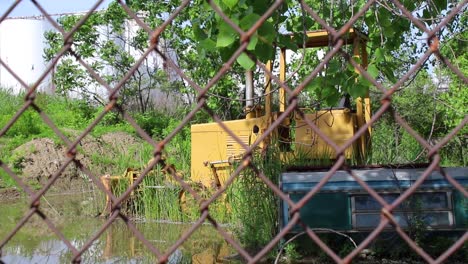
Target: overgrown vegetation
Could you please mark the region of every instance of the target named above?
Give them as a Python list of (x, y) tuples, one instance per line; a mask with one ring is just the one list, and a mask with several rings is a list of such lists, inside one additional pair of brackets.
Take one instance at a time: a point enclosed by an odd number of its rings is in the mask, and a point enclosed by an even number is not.
[[(272, 239), (278, 230), (278, 209), (279, 201), (277, 196), (258, 176), (256, 172), (249, 168), (244, 170), (229, 190), (227, 200), (230, 205), (232, 212), (232, 222), (237, 225), (236, 231), (236, 235), (247, 249), (255, 251), (260, 249)], [(280, 160), (280, 153), (277, 148), (273, 147), (262, 154), (255, 155), (252, 162), (273, 184), (278, 185), (278, 177), (281, 173), (282, 167)]]
[[(253, 170), (245, 170), (226, 193), (210, 206), (210, 213), (217, 221), (235, 223), (236, 234), (246, 247), (253, 250), (269, 242), (277, 230), (277, 198), (269, 188), (257, 178)], [(428, 76), (424, 74), (415, 79), (412, 85), (394, 95), (393, 105), (396, 111), (422, 136), (430, 142), (435, 142), (448, 133), (457, 123), (445, 121), (448, 116), (445, 105), (450, 103), (452, 91), (440, 91), (434, 87)], [(187, 211), (181, 212), (179, 202), (182, 188), (167, 175), (163, 175), (157, 170), (144, 179), (143, 186), (148, 186), (134, 192), (139, 198), (134, 200), (130, 199), (127, 209), (142, 218), (177, 221), (193, 221), (199, 217), (198, 204), (188, 201)], [(385, 164), (427, 162), (426, 153), (422, 146), (387, 113), (373, 126), (372, 147), (372, 160), (367, 161), (376, 164)], [(89, 125), (103, 109), (102, 106), (90, 104), (87, 100), (50, 95), (38, 94), (36, 101), (38, 105), (66, 135), (72, 135), (71, 131), (81, 131)], [(21, 171), (22, 154), (10, 155), (15, 148), (35, 138), (51, 138), (58, 144), (63, 144), (55, 134), (43, 121), (36, 111), (28, 109), (0, 140), (2, 150), (0, 159), (10, 165), (17, 172)], [(163, 111), (152, 110), (141, 113), (137, 111), (131, 113), (139, 125), (155, 140), (162, 140), (176, 127), (185, 113), (183, 108), (169, 116)], [(97, 154), (90, 156), (96, 164), (115, 167), (114, 175), (121, 175), (127, 167), (144, 168), (152, 155), (152, 147), (146, 144), (142, 149), (130, 149), (116, 158), (110, 159)], [(190, 162), (190, 136), (189, 127), (185, 127), (170, 143), (166, 151), (168, 163), (174, 164), (185, 180), (189, 180)], [(467, 166), (466, 134), (459, 133), (440, 151), (443, 166)], [(110, 112), (92, 132), (93, 137), (116, 131), (124, 131), (138, 137), (133, 128), (118, 113)], [(254, 158), (254, 165), (276, 184), (281, 168), (279, 152), (272, 151)], [(10, 91), (0, 90), (0, 101), (0, 127), (3, 127), (23, 104), (22, 95), (13, 95)], [(15, 186), (14, 181), (1, 169), (0, 187)], [(298, 251), (292, 244), (287, 250), (287, 255), (294, 259), (299, 254), (307, 254), (311, 253)], [(209, 198), (215, 191), (193, 187), (202, 197)], [(296, 159), (288, 161), (297, 165), (308, 164), (299, 153)], [(201, 113), (194, 122), (207, 122), (207, 118)], [(121, 192), (129, 185), (123, 184)], [(225, 206), (224, 200), (229, 201), (229, 206)], [(439, 104), (440, 100), (444, 100), (444, 104)], [(456, 116), (458, 112), (450, 112)]]
[[(57, 64), (54, 80), (57, 90), (57, 95), (38, 94), (35, 102), (65, 134), (74, 138), (76, 131), (81, 132), (102, 112), (107, 101), (93, 89), (100, 85), (78, 63), (73, 53), (77, 54), (96, 71), (112, 86), (117, 85), (136, 61), (134, 54), (142, 55), (148, 46), (148, 35), (143, 29), (136, 30), (123, 46), (116, 43), (115, 39), (122, 36), (129, 17), (115, 1), (106, 11), (92, 14), (89, 19), (74, 35), (74, 47)], [(175, 50), (174, 59), (191, 80), (203, 87), (212, 79), (239, 46), (239, 35), (205, 3), (196, 2), (179, 15), (160, 36), (162, 47), (157, 47), (171, 57), (169, 50)], [(431, 69), (424, 68), (391, 97), (394, 109), (422, 137), (432, 144), (437, 143), (459, 124), (466, 117), (468, 96), (462, 80), (441, 65), (434, 63)], [(156, 141), (165, 139), (179, 124), (196, 101), (197, 92), (173, 72), (166, 70), (167, 65), (155, 59), (154, 64), (146, 63), (136, 71), (122, 87), (118, 103), (121, 108), (134, 117), (139, 126)], [(285, 1), (284, 5), (272, 14), (251, 38), (248, 48), (231, 68), (211, 89), (206, 104), (217, 116), (225, 120), (242, 117), (242, 87), (244, 70), (254, 67), (253, 56), (262, 61), (275, 58), (276, 45), (300, 51), (304, 31), (322, 28), (319, 24), (311, 20), (296, 1)], [(277, 214), (278, 198), (258, 177), (251, 168), (241, 173), (227, 192), (210, 205), (210, 215), (221, 223), (235, 224), (237, 237), (248, 249), (255, 250), (269, 242), (277, 230)], [(420, 43), (407, 41), (416, 30), (407, 19), (392, 15), (393, 9), (374, 4), (356, 23), (368, 36), (369, 59), (368, 74), (389, 88), (413, 65), (416, 55), (424, 51)], [(192, 221), (199, 217), (198, 204), (168, 175), (157, 168), (144, 179), (141, 189), (135, 190), (127, 204), (126, 211), (148, 219), (180, 221)], [(306, 107), (313, 109), (323, 106), (333, 107), (343, 95), (361, 96), (370, 90), (374, 110), (378, 109), (382, 93), (364, 79), (342, 58), (334, 58), (304, 91)], [(382, 164), (424, 163), (429, 161), (426, 150), (402, 127), (397, 123), (391, 113), (386, 113), (373, 127), (371, 157), (366, 163)], [(25, 155), (10, 153), (19, 146), (35, 138), (51, 138), (57, 145), (64, 144), (34, 109), (28, 108), (0, 139), (0, 159), (20, 174)], [(128, 149), (116, 157), (109, 157), (94, 153), (89, 154), (96, 165), (113, 167), (113, 175), (121, 175), (127, 167), (139, 169), (144, 168), (152, 156), (153, 148), (147, 144), (138, 149)], [(250, 28), (263, 13), (271, 1), (214, 1), (243, 30)], [(190, 181), (190, 128), (186, 125), (169, 143), (165, 149), (168, 164), (174, 164), (183, 179)], [(450, 27), (452, 35), (444, 35), (448, 40), (440, 52), (452, 59), (463, 74), (467, 74), (466, 43), (466, 32), (462, 25), (467, 20), (465, 16), (456, 17)], [(444, 166), (464, 166), (468, 165), (467, 130), (465, 126), (439, 152)], [(179, 5), (179, 1), (167, 1), (163, 3), (141, 0), (128, 2), (130, 7), (141, 12), (143, 20), (153, 27), (161, 24), (168, 14)], [(355, 11), (362, 7), (365, 1), (356, 1), (351, 9), (347, 7), (348, 3), (341, 1), (328, 6), (320, 2), (306, 1), (336, 28), (340, 28)], [(280, 153), (271, 149), (264, 154), (255, 154), (253, 164), (276, 185), (282, 167)], [(134, 128), (125, 121), (120, 112), (110, 112), (92, 131), (91, 136), (98, 136), (115, 131), (123, 131), (137, 138)], [(414, 13), (419, 13), (430, 23), (437, 24), (441, 9), (454, 6), (456, 1), (435, 1), (431, 6), (424, 2), (402, 1)], [(4, 127), (23, 104), (22, 95), (12, 95), (11, 91), (0, 90), (0, 128)], [(44, 57), (50, 62), (63, 45), (63, 36), (57, 32), (47, 32), (46, 37), (48, 45)], [(294, 67), (304, 66), (296, 72), (301, 77), (307, 76), (320, 60), (305, 52), (306, 58), (293, 61)], [(171, 107), (162, 107), (153, 100), (156, 91), (160, 91), (165, 99), (176, 97), (180, 100)], [(62, 16), (58, 22), (67, 31), (73, 28), (80, 16)], [(15, 186), (15, 182), (4, 170), (0, 170), (0, 188)], [(202, 198), (210, 198), (215, 191), (192, 182), (192, 186)], [(206, 112), (200, 112), (190, 121), (194, 123), (208, 122), (211, 118)], [(292, 244), (285, 250), (292, 260), (298, 256), (298, 249)], [(279, 34), (279, 27), (294, 33), (296, 42)], [(312, 165), (299, 154), (289, 163)], [(115, 193), (122, 193), (129, 185), (123, 181)], [(304, 81), (294, 76), (289, 82), (294, 86)], [(255, 72), (256, 82), (261, 83), (262, 73)], [(102, 28), (106, 28), (107, 38), (100, 38)], [(179, 202), (185, 203), (187, 210), (181, 212)], [(339, 251), (347, 254), (351, 248), (341, 247)], [(415, 53), (400, 52), (411, 48), (415, 49)], [(257, 99), (255, 103), (262, 104), (264, 99)]]
[[(72, 99), (55, 95), (37, 94), (36, 103), (39, 107), (69, 139), (73, 140), (103, 111), (103, 107), (90, 105), (87, 101), (79, 99)], [(0, 159), (11, 166), (17, 173), (21, 172), (21, 162), (24, 157), (21, 153), (12, 153), (16, 148), (34, 139), (41, 138), (51, 138), (57, 146), (64, 145), (62, 141), (44, 121), (34, 109), (28, 108), (9, 129), (4, 137), (0, 138)], [(142, 143), (141, 147), (133, 150), (130, 146), (121, 152), (116, 152), (116, 156), (107, 156), (100, 153), (85, 153), (94, 163), (107, 168), (109, 173), (119, 175), (124, 172), (126, 168), (143, 168), (152, 156), (152, 150), (149, 144)], [(169, 118), (162, 112), (153, 111), (142, 114), (132, 113), (138, 124), (150, 135), (156, 140), (160, 140), (169, 134), (178, 123), (180, 117), (176, 114)], [(111, 132), (124, 132), (138, 138), (134, 128), (122, 119), (119, 113), (110, 112), (104, 118), (91, 132), (91, 137), (98, 137)], [(0, 127), (4, 127), (12, 118), (24, 103), (22, 95), (14, 95), (10, 90), (0, 89)], [(190, 142), (187, 128), (180, 132), (169, 145), (167, 151), (174, 155), (167, 155), (174, 159), (181, 168), (188, 168), (189, 162), (190, 150), (189, 146)], [(0, 170), (0, 187), (8, 187), (16, 185), (9, 175), (4, 170)], [(93, 167), (98, 174), (102, 172), (99, 168)], [(78, 152), (83, 153), (79, 145)], [(184, 160), (178, 160), (181, 156)], [(32, 149), (27, 152), (34, 152)]]

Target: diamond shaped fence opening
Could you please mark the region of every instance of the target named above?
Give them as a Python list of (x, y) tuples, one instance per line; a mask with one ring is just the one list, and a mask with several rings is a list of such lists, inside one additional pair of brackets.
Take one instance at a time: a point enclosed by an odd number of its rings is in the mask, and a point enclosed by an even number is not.
[[(282, 262), (300, 260), (320, 261), (323, 256), (339, 264), (379, 257), (412, 258), (435, 263), (466, 258), (468, 179), (466, 164), (467, 122), (466, 1), (435, 1), (415, 3), (411, 1), (160, 1), (135, 0), (131, 1), (95, 1), (87, 12), (51, 14), (47, 1), (14, 1), (0, 5), (0, 100), (2, 107), (0, 121), (0, 193), (1, 203), (0, 262), (67, 262), (144, 261), (165, 263)], [(24, 237), (39, 230), (52, 241), (26, 250), (20, 246)], [(21, 18), (14, 13), (29, 5), (39, 15)], [(64, 205), (65, 193), (80, 193), (72, 208)], [(13, 210), (9, 198), (23, 196)]]

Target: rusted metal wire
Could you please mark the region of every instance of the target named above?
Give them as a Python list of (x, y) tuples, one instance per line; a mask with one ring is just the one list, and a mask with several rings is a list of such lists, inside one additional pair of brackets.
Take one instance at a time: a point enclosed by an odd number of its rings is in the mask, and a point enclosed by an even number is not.
[[(64, 44), (35, 83), (28, 85), (0, 58), (0, 63), (27, 91), (23, 104), (5, 125), (0, 129), (0, 137), (5, 136), (8, 131), (29, 108), (36, 111), (44, 122), (66, 145), (65, 160), (40, 190), (34, 191), (0, 159), (0, 166), (18, 185), (29, 197), (29, 209), (10, 232), (0, 242), (0, 263), (2, 249), (28, 221), (34, 215), (38, 215), (52, 232), (63, 242), (72, 254), (72, 261), (80, 264), (82, 256), (117, 219), (121, 219), (138, 239), (152, 252), (159, 262), (166, 263), (171, 255), (204, 223), (210, 223), (229, 244), (249, 263), (255, 263), (275, 248), (286, 235), (297, 225), (302, 226), (308, 236), (329, 256), (337, 263), (349, 263), (390, 224), (405, 242), (428, 263), (442, 263), (468, 240), (468, 232), (461, 237), (438, 258), (431, 257), (408, 236), (395, 218), (392, 211), (411, 196), (433, 171), (439, 171), (464, 197), (468, 197), (468, 191), (441, 168), (439, 150), (468, 124), (468, 115), (463, 119), (459, 125), (435, 145), (429, 143), (413, 129), (392, 107), (392, 95), (421, 68), (430, 56), (434, 55), (467, 85), (468, 79), (457, 67), (441, 54), (437, 33), (448, 24), (458, 14), (464, 12), (467, 1), (461, 1), (431, 30), (400, 2), (396, 0), (391, 1), (411, 23), (428, 36), (427, 49), (404, 75), (387, 90), (363, 68), (342, 48), (345, 44), (343, 37), (355, 24), (371, 6), (380, 4), (374, 0), (370, 0), (359, 10), (339, 29), (332, 27), (322, 18), (304, 1), (299, 1), (305, 13), (330, 33), (332, 42), (331, 47), (324, 57), (296, 87), (291, 87), (286, 83), (281, 81), (260, 61), (255, 61), (256, 65), (270, 78), (271, 82), (285, 90), (289, 98), (289, 105), (252, 145), (247, 145), (232, 131), (223, 122), (207, 104), (210, 89), (227, 74), (238, 57), (244, 52), (249, 53), (247, 49), (250, 39), (262, 25), (285, 1), (272, 1), (271, 5), (252, 27), (244, 31), (213, 1), (206, 1), (222, 20), (233, 28), (240, 38), (240, 44), (229, 59), (205, 85), (198, 84), (185, 74), (170, 57), (160, 50), (157, 44), (161, 35), (190, 4), (189, 0), (182, 1), (174, 11), (170, 13), (162, 24), (153, 30), (122, 0), (117, 0), (127, 15), (136, 21), (137, 25), (151, 36), (150, 45), (136, 62), (113, 87), (109, 84), (73, 50), (73, 36), (80, 29), (103, 2), (103, 0), (97, 0), (90, 10), (83, 15), (70, 31), (66, 32), (36, 0), (30, 0), (44, 17), (63, 37)], [(164, 148), (193, 118), (200, 111), (207, 112), (218, 125), (246, 151), (240, 163), (230, 175), (225, 184), (205, 200), (181, 177), (173, 170), (169, 171), (170, 176), (179, 184), (184, 191), (191, 194), (199, 204), (200, 216), (196, 222), (166, 251), (157, 248), (147, 239), (121, 210), (121, 205), (141, 183), (154, 166), (164, 164), (162, 153)], [(298, 97), (304, 90), (306, 86), (322, 72), (331, 59), (340, 55), (366, 79), (383, 93), (380, 107), (364, 125), (343, 146), (338, 146), (311, 121), (305, 118), (305, 113), (299, 108)], [(420, 178), (394, 201), (390, 205), (374, 190), (353, 172), (346, 163), (345, 150), (361, 137), (374, 124), (386, 113), (392, 114), (396, 122), (427, 150), (430, 163)], [(265, 174), (252, 160), (252, 156), (261, 141), (269, 137), (292, 113), (301, 117), (310, 128), (336, 152), (336, 160), (322, 179), (299, 202), (294, 202), (274, 183)], [(343, 170), (353, 177), (358, 184), (382, 206), (380, 223), (358, 246), (346, 256), (341, 257), (322, 241), (314, 231), (302, 222), (299, 211), (312, 199), (338, 170)], [(155, 142), (118, 103), (119, 95), (124, 86), (152, 52), (156, 52), (175, 73), (197, 93), (197, 103), (174, 130), (160, 142)], [(291, 220), (270, 242), (254, 255), (248, 251), (210, 215), (209, 208), (216, 200), (220, 198), (246, 168), (251, 169), (259, 179), (269, 187), (277, 197), (289, 204)], [(77, 157), (76, 147), (82, 142), (110, 111), (118, 111), (140, 136), (154, 148), (153, 158), (124, 193), (117, 197), (106, 189), (98, 178)], [(36, 103), (35, 94), (40, 84), (53, 70), (59, 61), (66, 53), (71, 55), (78, 63), (84, 67), (89, 75), (109, 92), (109, 100), (105, 108), (76, 138), (70, 139), (61, 132), (50, 118)], [(88, 239), (81, 248), (77, 249), (72, 244), (41, 209), (40, 199), (45, 195), (70, 164), (74, 164), (82, 172), (105, 194), (109, 197), (112, 203), (110, 215), (95, 234)], [(0, 18), (1, 24), (21, 1), (14, 1)]]

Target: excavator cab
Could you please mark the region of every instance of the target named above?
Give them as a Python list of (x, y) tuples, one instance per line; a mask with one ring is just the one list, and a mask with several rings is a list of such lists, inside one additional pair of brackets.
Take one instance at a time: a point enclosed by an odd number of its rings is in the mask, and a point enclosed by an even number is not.
[[(265, 149), (276, 138), (279, 142), (281, 153), (283, 157), (299, 155), (303, 158), (312, 160), (323, 159), (334, 159), (336, 155), (335, 151), (307, 124), (306, 120), (313, 123), (329, 138), (338, 146), (342, 146), (356, 134), (357, 130), (370, 120), (370, 101), (368, 95), (363, 98), (356, 98), (355, 103), (356, 109), (351, 109), (349, 98), (344, 98), (342, 104), (337, 107), (318, 110), (307, 111), (304, 117), (296, 114), (289, 116), (275, 129), (271, 135), (258, 144), (259, 149)], [(217, 188), (222, 187), (230, 174), (233, 163), (241, 158), (246, 150), (217, 122), (202, 124), (191, 125), (191, 180), (209, 188)], [(286, 109), (287, 96), (283, 88), (278, 88), (277, 112), (272, 111), (272, 81), (266, 73), (265, 104), (262, 108), (253, 107), (252, 101), (248, 99), (253, 97), (252, 73), (247, 73), (246, 94), (247, 102), (245, 119), (226, 121), (222, 124), (235, 135), (246, 145), (252, 146), (270, 126)], [(360, 58), (361, 66), (365, 69), (367, 65), (366, 42), (366, 36), (351, 28), (343, 38), (346, 45), (353, 45), (353, 55)], [(370, 126), (363, 135), (345, 150), (345, 155), (347, 159), (355, 158), (361, 161), (367, 154), (367, 147), (370, 142)], [(324, 30), (306, 32), (305, 48), (316, 48), (329, 46), (330, 36), (328, 32)], [(282, 48), (279, 55), (279, 78), (280, 82), (286, 82), (287, 64), (286, 66), (287, 48)], [(273, 73), (272, 62), (265, 64), (269, 70)]]

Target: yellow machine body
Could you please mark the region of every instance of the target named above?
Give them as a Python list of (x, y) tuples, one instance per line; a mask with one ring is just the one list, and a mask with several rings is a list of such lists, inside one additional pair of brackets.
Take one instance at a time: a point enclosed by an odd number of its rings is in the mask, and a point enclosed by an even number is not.
[[(240, 159), (246, 150), (228, 133), (217, 123), (208, 123), (202, 124), (192, 125), (191, 130), (192, 149), (191, 152), (191, 180), (195, 182), (199, 182), (208, 187), (219, 187), (225, 182), (235, 161)], [(268, 115), (263, 117), (247, 119), (227, 121), (223, 122), (227, 129), (233, 132), (245, 145), (249, 146), (254, 143), (267, 128), (270, 125), (271, 119)], [(264, 147), (264, 142), (260, 142), (259, 148)]]
[[(341, 146), (345, 144), (355, 134), (357, 127), (356, 114), (351, 112), (349, 108), (341, 108), (343, 109), (321, 110), (310, 114), (306, 114), (306, 119), (311, 121), (325, 135), (333, 141), (336, 145)], [(296, 116), (295, 135), (294, 143), (297, 154), (310, 159), (333, 159), (336, 155), (335, 151), (319, 136), (312, 129), (302, 118)], [(345, 152), (345, 157), (349, 159), (353, 158), (356, 146), (349, 146)]]
[[(191, 180), (202, 184), (206, 187), (214, 188), (222, 186), (232, 171), (232, 165), (243, 156), (246, 150), (224, 129), (216, 122), (203, 124), (192, 125), (191, 130), (192, 149), (191, 154)], [(357, 129), (356, 114), (346, 108), (340, 109), (324, 110), (306, 114), (306, 118), (313, 123), (338, 146), (344, 145), (355, 133)], [(333, 159), (336, 155), (335, 151), (320, 137), (313, 130), (302, 118), (296, 116), (294, 132), (295, 136), (293, 143), (295, 147), (293, 152), (282, 153), (286, 156), (295, 155), (308, 159)], [(227, 121), (222, 124), (239, 138), (247, 146), (252, 146), (275, 119), (275, 115), (257, 118)], [(356, 142), (346, 149), (345, 157), (349, 159), (353, 158), (359, 146)], [(257, 148), (261, 149), (266, 146), (267, 142), (260, 142)], [(272, 137), (278, 138), (280, 132), (274, 131)]]
[[(242, 157), (246, 150), (224, 129), (216, 122), (211, 123), (191, 125), (191, 180), (209, 188), (223, 186), (233, 169), (233, 164)], [(337, 108), (315, 111), (308, 111), (304, 118), (314, 124), (329, 138), (338, 146), (342, 146), (354, 136), (358, 129), (370, 120), (370, 105), (369, 96), (356, 99), (356, 108), (353, 112), (350, 108)], [(283, 120), (283, 124), (274, 130), (272, 135), (259, 144), (259, 148), (263, 148), (269, 144), (273, 137), (287, 143), (291, 148), (283, 151), (282, 156), (296, 155), (308, 159), (336, 159), (336, 153), (299, 115)], [(241, 140), (245, 145), (250, 146), (259, 138), (285, 109), (286, 95), (283, 89), (279, 88), (279, 113), (271, 113), (271, 82), (267, 76), (266, 97), (264, 111), (247, 114), (246, 119), (227, 121), (223, 122), (224, 126)], [(367, 66), (367, 58), (365, 46), (365, 37), (352, 29), (347, 33), (346, 44), (353, 44), (353, 55), (361, 58), (363, 69)], [(365, 157), (371, 131), (370, 127), (362, 136), (345, 150), (345, 157), (349, 159), (357, 157)], [(322, 30), (307, 33), (307, 38), (306, 48), (326, 47), (329, 43), (329, 34)], [(282, 48), (280, 56), (280, 81), (286, 81), (286, 50)], [(271, 69), (271, 63), (267, 63), (267, 68)]]

